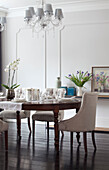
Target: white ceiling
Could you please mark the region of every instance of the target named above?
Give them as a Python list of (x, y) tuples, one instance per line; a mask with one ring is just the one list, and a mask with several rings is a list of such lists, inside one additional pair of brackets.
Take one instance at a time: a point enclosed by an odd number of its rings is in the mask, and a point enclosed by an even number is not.
[[(40, 4), (41, 0), (0, 0), (0, 7), (3, 8), (9, 8), (7, 9), (18, 8), (28, 6), (34, 6), (38, 4)], [(46, 0), (46, 3), (58, 4), (59, 3), (69, 3), (71, 2), (76, 3), (80, 3), (78, 2), (82, 3), (81, 2), (85, 3), (83, 2), (96, 1), (102, 1), (100, 0)]]
[[(109, 0), (43, 0), (47, 3), (49, 3), (53, 4), (54, 8), (59, 7), (63, 9), (65, 13), (66, 12), (75, 11), (94, 10), (105, 9), (109, 9)], [(1, 16), (6, 15), (8, 14), (8, 16), (12, 14), (14, 16), (14, 15), (18, 15), (19, 17), (19, 12), (23, 12), (24, 14), (24, 9), (26, 9), (26, 7), (31, 6), (36, 7), (37, 9), (38, 4), (39, 6), (42, 0), (0, 0), (0, 14)], [(10, 12), (11, 14), (9, 14)]]

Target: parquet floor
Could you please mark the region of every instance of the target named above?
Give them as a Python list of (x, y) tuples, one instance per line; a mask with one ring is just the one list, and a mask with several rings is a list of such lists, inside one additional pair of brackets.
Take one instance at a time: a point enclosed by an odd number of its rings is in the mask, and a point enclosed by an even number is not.
[(16, 128), (16, 124), (14, 123), (9, 123), (9, 147), (8, 154), (5, 153), (4, 146), (4, 136), (2, 133), (0, 136), (0, 170), (109, 170), (109, 133), (97, 133), (95, 134), (97, 147), (97, 151), (95, 152), (94, 153), (90, 132), (88, 135), (88, 155), (86, 156), (85, 157), (84, 150), (82, 139), (82, 133), (81, 136), (81, 145), (79, 148), (76, 139), (76, 133), (74, 136), (74, 143), (73, 148), (71, 151), (70, 142), (70, 134), (67, 132), (64, 133), (64, 136), (63, 141), (60, 137), (60, 152), (57, 154), (54, 148), (54, 132), (52, 128), (50, 131), (49, 138), (49, 142), (47, 139), (47, 132), (45, 126), (46, 125), (36, 125), (36, 130), (35, 139), (33, 142), (32, 135), (29, 135), (29, 130), (28, 132), (27, 124), (23, 123), (22, 126), (22, 138), (20, 143), (17, 139)]

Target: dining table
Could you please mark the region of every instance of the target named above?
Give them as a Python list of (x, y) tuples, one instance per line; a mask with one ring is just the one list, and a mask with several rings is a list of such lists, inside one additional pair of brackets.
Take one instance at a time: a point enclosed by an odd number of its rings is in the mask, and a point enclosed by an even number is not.
[(20, 140), (21, 138), (21, 126), (20, 111), (22, 110), (39, 111), (53, 111), (54, 115), (54, 141), (55, 149), (58, 150), (59, 150), (59, 135), (58, 120), (58, 116), (59, 110), (76, 109), (76, 112), (78, 112), (78, 109), (79, 111), (81, 105), (81, 101), (78, 99), (73, 98), (75, 99), (57, 100), (53, 100), (37, 101), (21, 102), (17, 102), (13, 100), (14, 101), (0, 101), (0, 108), (6, 110), (14, 110), (16, 111), (17, 125), (17, 132)]

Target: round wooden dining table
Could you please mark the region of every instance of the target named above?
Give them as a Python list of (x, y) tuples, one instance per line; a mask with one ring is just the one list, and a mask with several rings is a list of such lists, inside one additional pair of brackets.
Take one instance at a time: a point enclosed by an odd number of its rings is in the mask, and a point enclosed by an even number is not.
[[(75, 109), (76, 109), (76, 111), (77, 113), (80, 108), (81, 102), (81, 101), (77, 99), (74, 99), (70, 100), (66, 100), (60, 101), (62, 100), (58, 101), (54, 100), (50, 100), (42, 102), (26, 102), (22, 103), (22, 110), (30, 110), (45, 111), (53, 111), (54, 113), (54, 126), (55, 136), (54, 140), (55, 142), (55, 146), (56, 150), (59, 150), (59, 136), (58, 121), (58, 116), (59, 110)], [(18, 110), (17, 113), (18, 115)]]

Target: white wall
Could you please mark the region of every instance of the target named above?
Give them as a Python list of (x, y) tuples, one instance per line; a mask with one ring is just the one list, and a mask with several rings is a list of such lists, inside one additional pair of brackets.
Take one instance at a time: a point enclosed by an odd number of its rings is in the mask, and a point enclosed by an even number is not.
[[(66, 79), (65, 76), (70, 73), (74, 73), (78, 70), (88, 71), (91, 72), (91, 67), (96, 65), (100, 66), (109, 65), (109, 9), (105, 10), (86, 11), (66, 13), (64, 21), (65, 27), (61, 32), (55, 32), (57, 33), (50, 32), (45, 36), (47, 36), (46, 43), (46, 57), (47, 61), (46, 78), (45, 75), (45, 38), (43, 33), (36, 35), (32, 36), (31, 30), (23, 30), (19, 33), (18, 38), (18, 56), (21, 59), (18, 74), (18, 82), (24, 87), (37, 87), (43, 89), (45, 86), (45, 77), (47, 82), (47, 87), (55, 87), (56, 77), (60, 75), (60, 69), (61, 71), (61, 75), (62, 85), (73, 86), (73, 83)], [(9, 17), (7, 24), (7, 30), (3, 34), (3, 68), (10, 61), (16, 58), (16, 34), (23, 25), (23, 17)], [(108, 122), (109, 118), (108, 111), (109, 109), (108, 104), (108, 100), (99, 100), (98, 104), (97, 113), (97, 126), (102, 126), (109, 127), (109, 123)], [(7, 78), (5, 73), (3, 71), (3, 83), (6, 83)], [(87, 89), (85, 90), (90, 90), (90, 83), (86, 84)], [(59, 62), (61, 56), (61, 64)]]
[[(109, 10), (104, 10), (100, 11), (93, 11), (81, 12), (77, 12), (70, 14), (67, 15), (68, 20), (66, 20), (66, 22), (65, 29), (61, 32), (62, 38), (62, 48), (61, 46), (62, 52), (62, 79), (63, 85), (71, 83), (66, 80), (64, 76), (69, 73), (76, 72), (77, 70), (90, 71), (91, 73), (91, 67), (97, 65), (108, 65), (109, 61), (108, 54), (109, 56), (109, 50), (108, 46), (109, 42), (109, 18), (107, 17), (109, 14)], [(73, 18), (70, 20), (68, 19)], [(85, 85), (88, 86), (88, 84)]]

